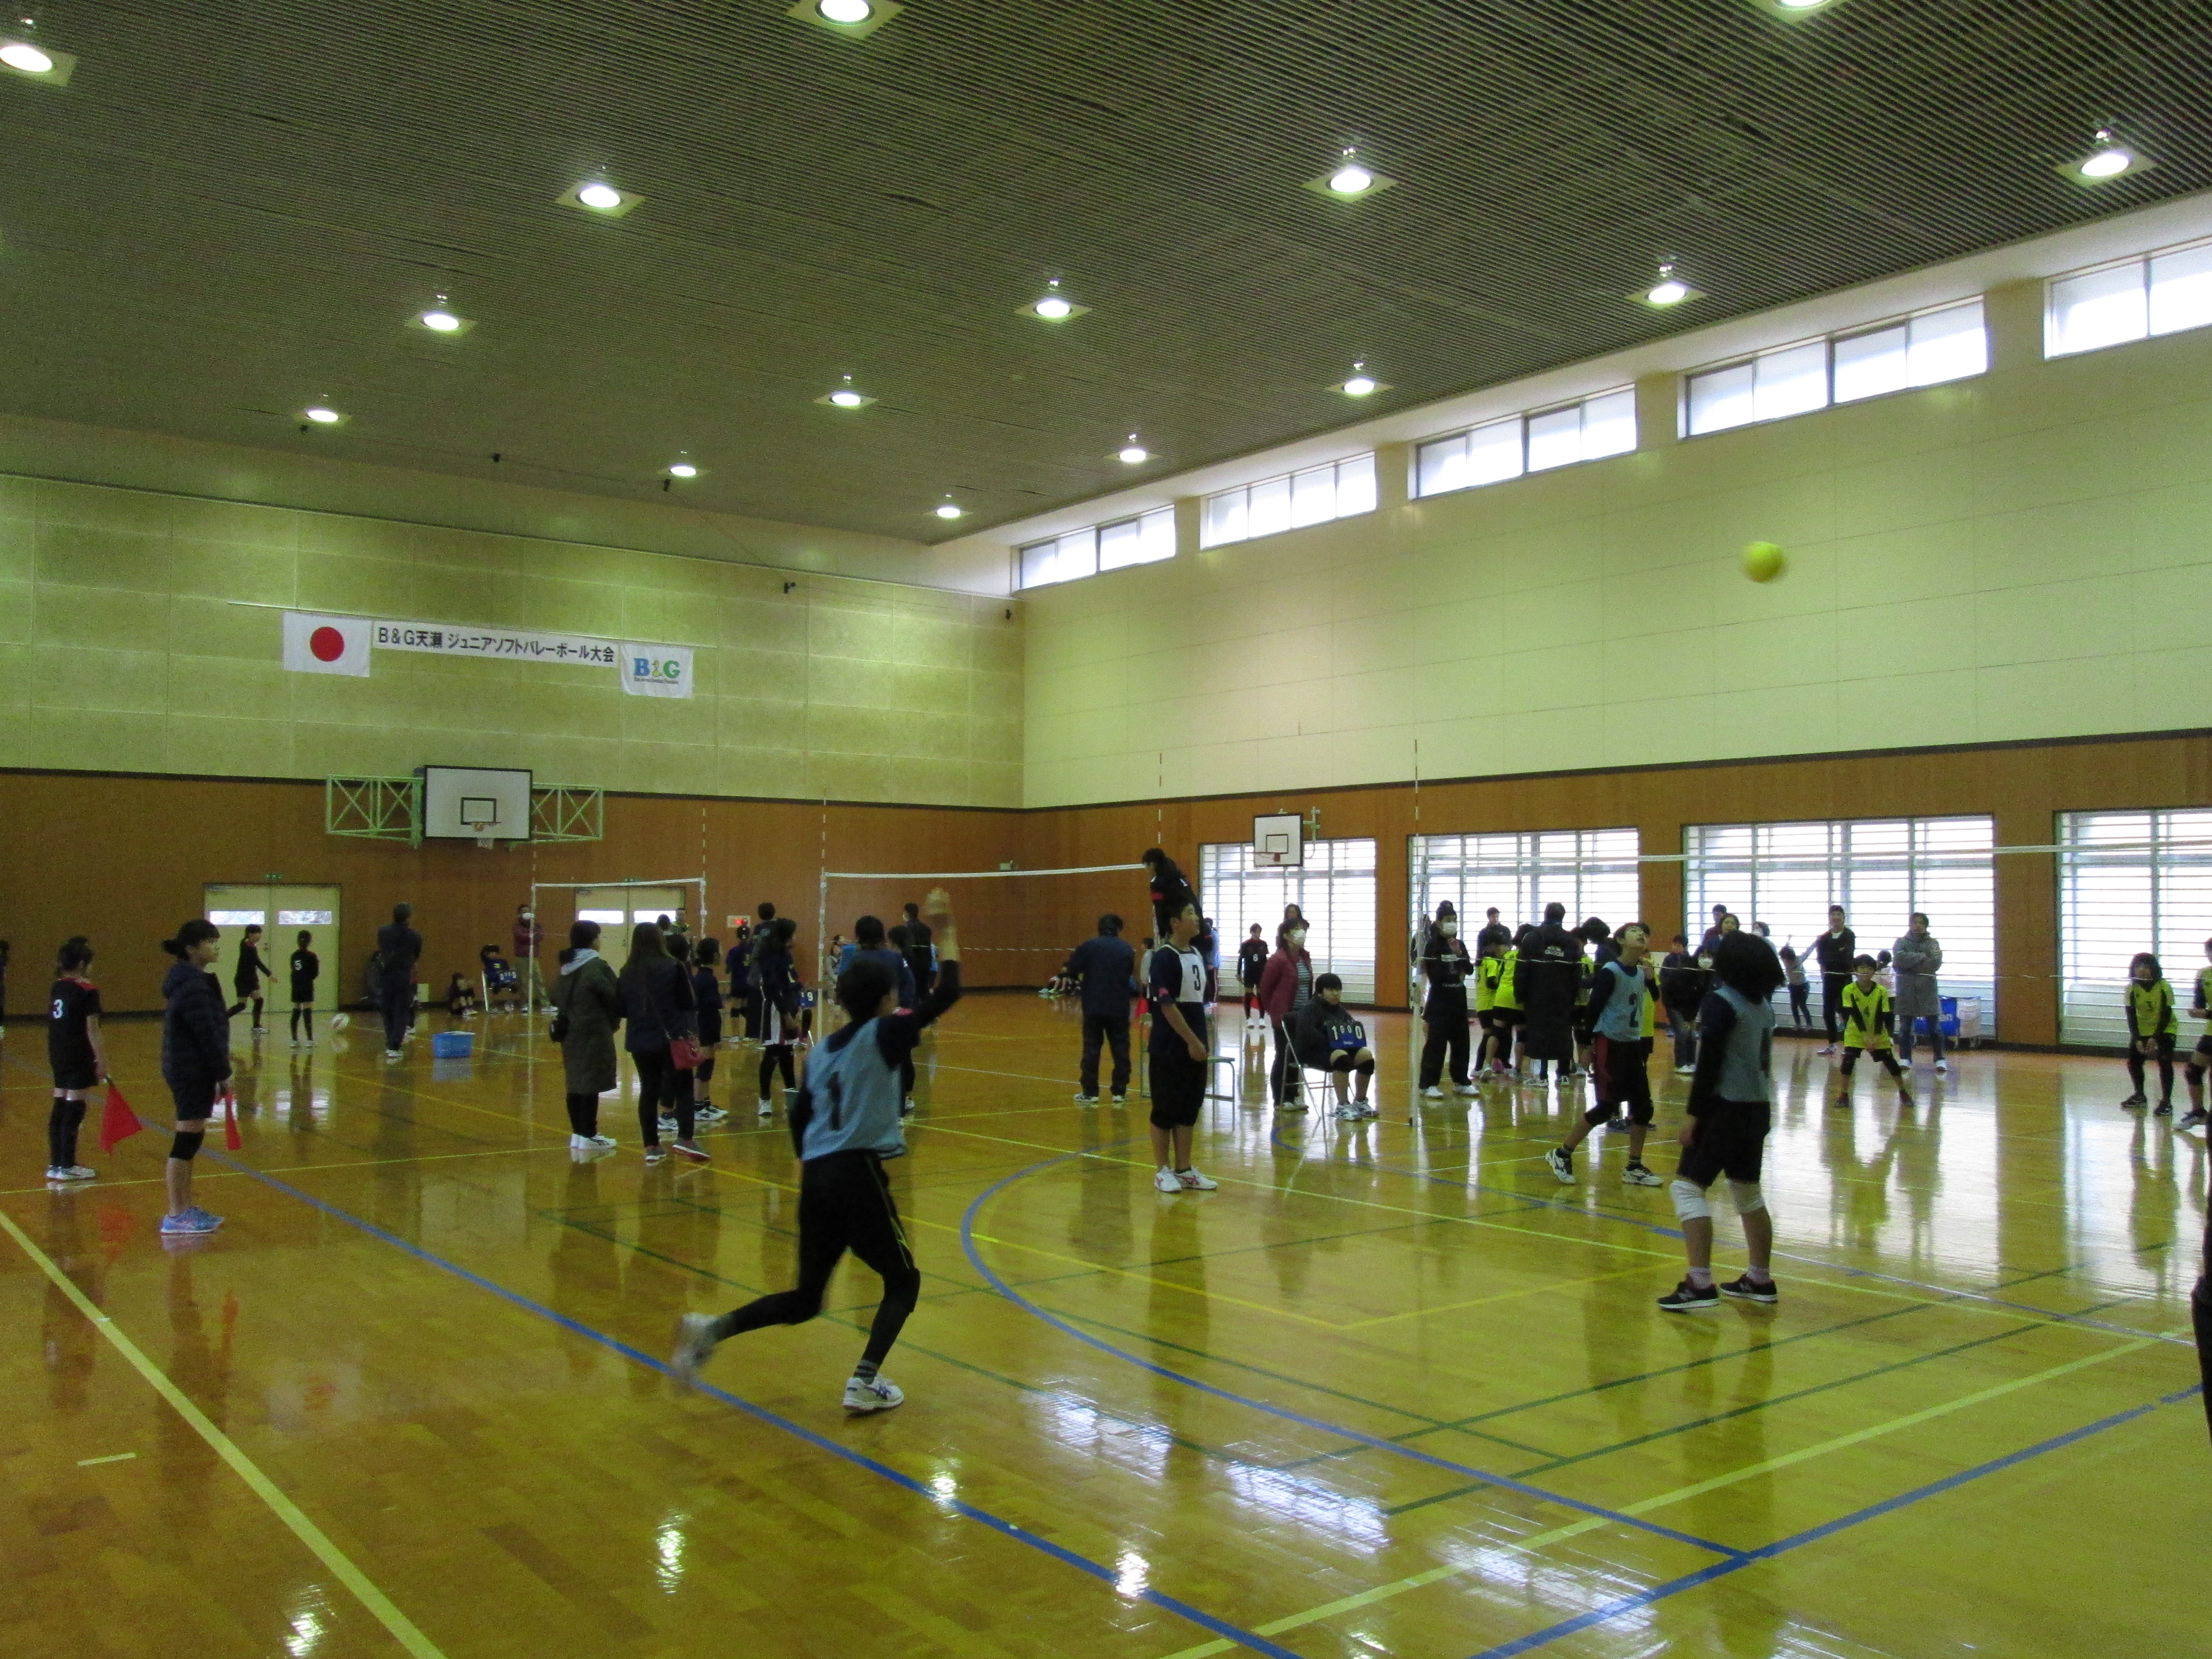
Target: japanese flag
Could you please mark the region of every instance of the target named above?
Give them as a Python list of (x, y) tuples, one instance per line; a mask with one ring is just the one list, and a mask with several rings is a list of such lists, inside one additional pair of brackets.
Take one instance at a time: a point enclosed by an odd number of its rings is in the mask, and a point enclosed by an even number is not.
[(372, 623), (362, 618), (333, 617), (287, 611), (283, 617), (283, 665), (288, 671), (366, 677), (370, 674)]

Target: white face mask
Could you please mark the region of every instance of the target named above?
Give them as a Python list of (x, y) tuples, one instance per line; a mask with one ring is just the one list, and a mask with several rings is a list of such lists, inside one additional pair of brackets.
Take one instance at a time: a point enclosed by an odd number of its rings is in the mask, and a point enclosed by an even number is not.
[(1289, 942), (1294, 949), (1302, 945), (1306, 936), (1306, 930), (1303, 928), (1293, 928), (1287, 935)]
[(1446, 938), (1456, 937), (1458, 925), (1455, 920), (1445, 920), (1440, 925), (1439, 930), (1442, 935)]
[(526, 910), (521, 913), (521, 919), (526, 921), (534, 921), (534, 911)]

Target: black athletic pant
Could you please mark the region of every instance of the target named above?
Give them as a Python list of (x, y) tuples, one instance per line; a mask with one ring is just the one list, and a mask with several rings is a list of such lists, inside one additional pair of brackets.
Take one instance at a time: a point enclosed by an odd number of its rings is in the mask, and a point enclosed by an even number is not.
[[(2174, 1077), (2173, 1051), (2175, 1040), (2169, 1035), (2157, 1037), (2155, 1056), (2160, 1075), (2161, 1103), (2171, 1103)], [(2145, 1074), (2144, 1056), (2131, 1046), (2125, 1063), (2136, 1095), (2145, 1093)]]
[(714, 1321), (711, 1333), (715, 1340), (771, 1324), (799, 1324), (816, 1317), (836, 1267), (848, 1249), (882, 1278), (884, 1288), (861, 1360), (880, 1366), (917, 1302), (921, 1279), (901, 1225), (881, 1160), (873, 1151), (854, 1148), (804, 1162), (799, 1204), (799, 1271), (797, 1288), (765, 1296)]
[(1824, 973), (1822, 976), (1823, 996), (1822, 1014), (1827, 1045), (1833, 1046), (1838, 1042), (1843, 1017), (1843, 996), (1844, 989), (1851, 981), (1852, 975), (1846, 973)]
[(1432, 1011), (1425, 1021), (1426, 1035), (1419, 1062), (1419, 1087), (1425, 1089), (1437, 1085), (1445, 1069), (1448, 1053), (1449, 1074), (1455, 1085), (1468, 1084), (1470, 1037), (1464, 993), (1448, 998), (1440, 994), (1432, 1000)]
[(1279, 1107), (1289, 1097), (1295, 1097), (1303, 1092), (1303, 1072), (1293, 1052), (1286, 1020), (1272, 1021), (1275, 1049), (1269, 1076), (1273, 1103)]
[(2212, 1224), (2207, 1224), (2202, 1271), (2192, 1292), (2192, 1319), (2203, 1386), (2203, 1398), (2209, 1428), (2212, 1428)]
[(82, 1100), (70, 1100), (57, 1097), (52, 1102), (48, 1127), (49, 1141), (49, 1168), (67, 1169), (76, 1165), (78, 1133), (85, 1115), (86, 1103)]
[(295, 1006), (290, 1012), (290, 1036), (296, 1040), (301, 1036), (303, 1026), (306, 1037), (310, 1041), (313, 1039), (313, 1011), (311, 1006)]
[(779, 1069), (783, 1078), (787, 1103), (795, 1097), (797, 1089), (793, 1047), (788, 1043), (765, 1045), (761, 1056), (758, 1071), (758, 1091), (760, 1100), (769, 1100), (773, 1077)]
[(387, 977), (382, 983), (382, 1015), (387, 1050), (396, 1051), (401, 1048), (412, 1023), (413, 982), (410, 978), (394, 979)]
[(1800, 1028), (1809, 1028), (1811, 1022), (1809, 1005), (1809, 986), (1803, 983), (1791, 983), (1789, 988), (1792, 1025)]
[(677, 1121), (678, 1139), (689, 1140), (695, 1135), (694, 1109), (690, 1071), (672, 1066), (667, 1048), (638, 1052), (632, 1056), (639, 1078), (639, 1117), (643, 1144), (649, 1147), (659, 1144), (659, 1118), (664, 1104)]
[(1117, 1097), (1127, 1095), (1131, 1073), (1131, 1054), (1128, 1018), (1125, 1015), (1101, 1016), (1085, 1012), (1083, 1018), (1082, 1050), (1079, 1075), (1081, 1093), (1095, 1097), (1098, 1093), (1098, 1073), (1102, 1045), (1110, 1046), (1112, 1057), (1111, 1092)]
[(565, 1104), (573, 1133), (590, 1137), (598, 1134), (598, 1114), (599, 1097), (595, 1093), (569, 1093), (565, 1096)]

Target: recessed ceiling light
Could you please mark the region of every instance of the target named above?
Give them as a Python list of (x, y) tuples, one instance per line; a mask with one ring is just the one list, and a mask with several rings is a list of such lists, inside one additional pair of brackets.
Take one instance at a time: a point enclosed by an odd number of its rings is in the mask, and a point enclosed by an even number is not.
[(815, 400), (817, 404), (846, 410), (856, 410), (872, 404), (876, 399), (861, 392), (854, 386), (852, 374), (842, 376), (841, 384), (828, 393)]
[(78, 61), (76, 56), (21, 39), (0, 37), (0, 66), (20, 76), (52, 84), (67, 84)]
[(620, 189), (600, 179), (589, 179), (579, 182), (556, 198), (559, 204), (604, 217), (620, 217), (627, 215), (643, 201), (643, 197)]
[(2089, 152), (2079, 159), (2061, 164), (2057, 171), (2078, 183), (2094, 185), (2148, 170), (2153, 163), (2116, 137), (2110, 129), (2100, 129)]
[(1784, 10), (1800, 12), (1813, 10), (1830, 3), (1830, 0), (1778, 0), (1778, 3)]
[(302, 411), (304, 418), (313, 424), (327, 427), (333, 427), (345, 423), (348, 417), (338, 410), (324, 404), (316, 404), (308, 407)]
[(1139, 465), (1151, 459), (1150, 453), (1139, 441), (1137, 433), (1131, 432), (1125, 444), (1116, 453), (1116, 459), (1126, 465)]
[(963, 509), (948, 498), (934, 508), (935, 515), (944, 520), (954, 520), (963, 516)]
[(1668, 261), (1660, 264), (1656, 281), (1648, 287), (1630, 295), (1631, 299), (1654, 308), (1663, 309), (1677, 306), (1692, 299), (1703, 297), (1702, 294), (1676, 275), (1673, 263)]
[(1051, 322), (1066, 320), (1087, 313), (1091, 308), (1076, 303), (1061, 292), (1060, 278), (1054, 278), (1048, 282), (1046, 292), (1036, 300), (1018, 308), (1018, 313)]
[(903, 9), (895, 0), (799, 0), (786, 11), (786, 15), (823, 28), (830, 33), (853, 39), (865, 39)]
[(1345, 395), (1354, 398), (1364, 398), (1388, 387), (1368, 372), (1364, 360), (1358, 360), (1352, 365), (1352, 372), (1338, 387)]
[(679, 460), (670, 465), (665, 471), (672, 478), (687, 479), (697, 477), (700, 470), (696, 465), (685, 460)]
[(1396, 181), (1376, 172), (1358, 157), (1356, 149), (1346, 147), (1331, 171), (1304, 182), (1306, 189), (1337, 199), (1354, 199), (1370, 196), (1393, 186)]
[(466, 332), (475, 325), (473, 320), (461, 317), (451, 309), (446, 295), (439, 295), (434, 304), (420, 313), (414, 320), (415, 325), (434, 334), (451, 337)]

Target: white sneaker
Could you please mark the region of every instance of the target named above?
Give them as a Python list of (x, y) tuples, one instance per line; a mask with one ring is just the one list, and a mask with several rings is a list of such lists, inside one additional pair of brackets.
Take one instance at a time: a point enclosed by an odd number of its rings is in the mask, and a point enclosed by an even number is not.
[(1435, 1100), (1440, 1100), (1445, 1097), (1443, 1091), (1441, 1086), (1432, 1085), (1421, 1091), (1425, 1098)]
[(659, 1133), (665, 1135), (673, 1135), (678, 1127), (678, 1121), (673, 1115), (663, 1115), (657, 1119), (657, 1127)]
[(397, 1061), (402, 1058), (402, 1052), (399, 1048), (388, 1048), (385, 1050), (384, 1058), (388, 1062)]
[(659, 1144), (647, 1147), (644, 1151), (644, 1162), (649, 1165), (661, 1164), (668, 1155), (666, 1149)]
[(96, 1178), (96, 1171), (88, 1167), (79, 1165), (49, 1167), (46, 1177), (49, 1182), (88, 1182)]
[(266, 1035), (269, 1028), (264, 1025), (256, 1024), (251, 1028), (252, 1035)]
[(856, 1376), (848, 1379), (842, 1399), (845, 1409), (854, 1413), (868, 1413), (894, 1408), (903, 1402), (903, 1392), (880, 1372), (876, 1377), (865, 1380)]
[(1181, 1187), (1186, 1189), (1208, 1191), (1218, 1189), (1218, 1183), (1193, 1167), (1179, 1172), (1176, 1178)]
[(1358, 1121), (1362, 1115), (1361, 1110), (1355, 1105), (1346, 1104), (1338, 1108), (1335, 1115), (1339, 1121), (1348, 1122)]
[(766, 1117), (773, 1114), (773, 1103), (770, 1098), (763, 1098), (758, 1102), (757, 1113), (758, 1116)]
[(1558, 1146), (1545, 1152), (1544, 1161), (1559, 1182), (1564, 1184), (1572, 1184), (1576, 1179), (1570, 1155)]
[(711, 1124), (725, 1121), (727, 1114), (720, 1109), (709, 1104), (702, 1104), (697, 1108), (695, 1113), (695, 1124)]
[(711, 1316), (690, 1312), (680, 1316), (677, 1327), (677, 1340), (670, 1366), (680, 1382), (689, 1384), (696, 1382), (700, 1368), (717, 1344), (709, 1334), (714, 1322)]
[(1164, 1194), (1180, 1194), (1183, 1189), (1183, 1184), (1174, 1171), (1165, 1167), (1161, 1167), (1156, 1170), (1153, 1185), (1158, 1191)]
[(1625, 1168), (1622, 1177), (1623, 1184), (1647, 1187), (1656, 1187), (1665, 1184), (1662, 1178), (1641, 1164), (1631, 1164)]
[(1475, 1095), (1478, 1091), (1476, 1085), (1471, 1081), (1455, 1085), (1452, 1092), (1455, 1095), (1465, 1097)]
[(1073, 1097), (1073, 1101), (1079, 1105), (1093, 1106), (1097, 1104), (1097, 1095), (1086, 1093), (1079, 1091)]
[(1674, 1074), (1679, 1077), (1694, 1077), (1696, 1069), (1694, 1066), (1679, 1066), (1674, 1068)]
[(1947, 1060), (1939, 1058), (1935, 1063), (1935, 1070), (1940, 1073), (1946, 1073), (1949, 1070)]
[(1359, 1101), (1354, 1103), (1358, 1115), (1363, 1119), (1375, 1119), (1379, 1115), (1368, 1101)]
[(615, 1149), (618, 1144), (614, 1139), (602, 1134), (585, 1135), (572, 1133), (569, 1142), (571, 1149), (591, 1151), (604, 1151)]

